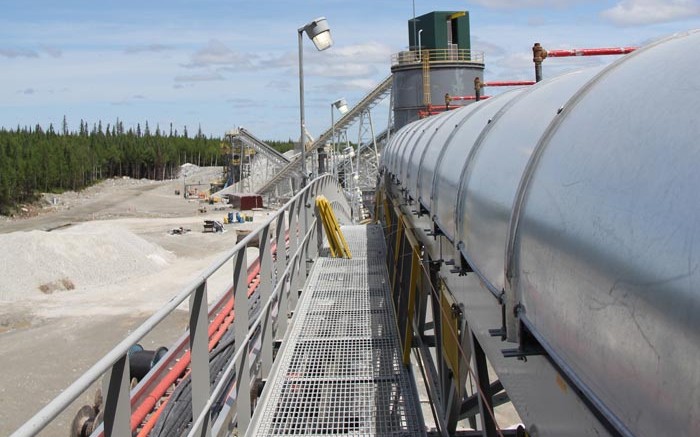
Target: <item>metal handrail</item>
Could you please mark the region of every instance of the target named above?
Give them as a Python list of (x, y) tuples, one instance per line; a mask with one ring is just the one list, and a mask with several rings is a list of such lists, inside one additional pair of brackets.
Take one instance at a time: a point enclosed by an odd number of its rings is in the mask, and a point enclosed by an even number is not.
[[(239, 361), (243, 358), (242, 354), (248, 351), (248, 347), (258, 328), (263, 323), (263, 317), (268, 320), (271, 302), (276, 299), (282, 290), (285, 283), (284, 281), (278, 281), (270, 297), (264, 305), (255, 321), (251, 324), (247, 334), (244, 339), (242, 348), (237, 344), (237, 350), (227, 366), (222, 372), (222, 376), (210, 396), (202, 411), (195, 419), (188, 435), (190, 437), (201, 434), (201, 429), (205, 421), (209, 416), (211, 408), (227, 387), (227, 381), (232, 375)], [(288, 278), (294, 267), (294, 263), (290, 262), (284, 271), (281, 275), (282, 278)], [(308, 230), (303, 241), (310, 241), (312, 234), (315, 230), (316, 219), (314, 219), (313, 225)], [(305, 250), (305, 245), (301, 245), (290, 259), (297, 259), (301, 253)]]
[[(336, 179), (327, 174), (314, 180), (261, 224), (257, 229), (249, 234), (202, 272), (159, 310), (138, 327), (67, 388), (11, 435), (11, 437), (35, 436), (104, 375), (110, 379), (117, 378), (121, 380), (121, 384), (110, 381), (109, 390), (105, 390), (104, 411), (111, 411), (112, 415), (105, 414), (105, 428), (120, 435), (130, 433), (129, 373), (128, 350), (150, 332), (184, 301), (189, 298), (197, 297), (206, 305), (206, 292), (207, 280), (220, 268), (245, 251), (249, 244), (261, 235), (269, 236), (272, 222), (288, 226), (291, 256), (289, 260), (279, 261), (289, 266), (296, 266), (300, 273), (294, 277), (295, 282), (306, 278), (306, 259), (316, 257), (318, 248), (309, 242), (315, 233), (318, 245), (322, 240), (315, 222), (311, 220), (310, 199), (321, 193), (332, 199), (342, 216), (349, 220), (350, 210)], [(191, 336), (192, 366), (192, 388), (210, 385), (208, 378), (205, 382), (195, 371), (195, 351), (205, 350), (208, 364), (207, 334), (204, 328), (203, 338), (200, 331)], [(206, 307), (202, 312), (202, 306), (190, 304), (190, 327), (200, 321), (203, 314), (206, 318)], [(239, 287), (240, 275), (248, 275), (244, 267), (241, 271), (234, 271), (234, 286)], [(272, 282), (272, 278), (261, 274), (260, 280)], [(277, 289), (283, 281), (278, 279), (275, 285)], [(201, 411), (201, 405), (194, 414), (196, 418)], [(289, 282), (289, 276), (277, 275)], [(277, 294), (268, 295), (268, 302)], [(249, 387), (240, 388), (249, 393)], [(261, 262), (264, 256), (261, 250), (260, 256)]]
[(484, 64), (484, 52), (475, 50), (450, 48), (442, 49), (428, 49), (404, 51), (393, 54), (391, 58), (391, 66), (420, 65), (426, 58), (431, 63), (438, 63), (442, 62), (451, 63), (475, 63)]

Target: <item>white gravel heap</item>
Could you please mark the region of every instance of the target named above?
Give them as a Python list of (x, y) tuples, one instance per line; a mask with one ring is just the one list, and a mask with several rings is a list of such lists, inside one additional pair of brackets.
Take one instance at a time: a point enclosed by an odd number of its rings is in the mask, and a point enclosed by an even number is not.
[(199, 172), (200, 168), (197, 165), (189, 163), (184, 163), (186, 164), (182, 164), (180, 168), (179, 177), (186, 177), (184, 178), (190, 177), (194, 175)]
[(174, 255), (161, 247), (153, 244), (125, 229), (106, 223), (88, 223), (52, 232), (36, 231), (0, 234), (0, 300), (13, 301), (29, 297), (75, 288), (82, 290), (122, 282), (129, 278), (159, 271), (174, 259)]

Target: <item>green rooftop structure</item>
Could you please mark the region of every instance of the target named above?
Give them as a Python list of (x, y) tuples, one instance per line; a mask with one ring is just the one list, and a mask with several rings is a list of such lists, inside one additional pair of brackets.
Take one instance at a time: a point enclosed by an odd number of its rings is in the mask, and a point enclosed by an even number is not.
[(408, 20), (409, 49), (392, 55), (392, 63), (394, 103), (394, 125), (396, 129), (418, 119), (444, 111), (456, 109), (471, 102), (474, 92), (474, 78), (483, 79), (484, 61), (483, 52), (471, 50), (469, 11), (434, 11)]
[[(469, 12), (465, 11), (458, 12), (452, 11), (436, 11), (408, 20), (409, 40), (409, 46), (417, 49), (419, 41), (422, 49), (445, 49), (454, 48), (464, 50), (471, 50), (470, 33)], [(420, 32), (420, 39), (418, 36)]]

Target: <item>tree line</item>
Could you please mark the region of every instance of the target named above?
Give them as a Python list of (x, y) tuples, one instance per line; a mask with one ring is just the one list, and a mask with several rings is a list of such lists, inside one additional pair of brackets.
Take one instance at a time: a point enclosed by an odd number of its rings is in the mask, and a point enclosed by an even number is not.
[(272, 140), (265, 140), (266, 145), (267, 144), (279, 152), (284, 153), (295, 148), (299, 141), (295, 141), (291, 139), (286, 140), (288, 141)]
[(193, 136), (189, 135), (185, 126), (181, 134), (171, 126), (167, 132), (163, 132), (158, 125), (152, 132), (147, 122), (143, 127), (139, 124), (134, 128), (125, 129), (122, 122), (118, 120), (113, 124), (103, 125), (101, 121), (90, 126), (82, 119), (78, 131), (69, 131), (65, 117), (61, 129), (57, 132), (52, 124), (45, 130), (38, 124), (34, 128), (22, 127), (11, 130), (0, 128), (0, 214), (8, 214), (16, 204), (35, 200), (38, 192), (61, 192), (67, 190), (78, 190), (107, 178), (124, 176), (160, 180), (176, 177), (180, 166), (187, 162), (199, 165), (219, 165), (222, 141), (218, 138), (207, 138), (200, 130)]

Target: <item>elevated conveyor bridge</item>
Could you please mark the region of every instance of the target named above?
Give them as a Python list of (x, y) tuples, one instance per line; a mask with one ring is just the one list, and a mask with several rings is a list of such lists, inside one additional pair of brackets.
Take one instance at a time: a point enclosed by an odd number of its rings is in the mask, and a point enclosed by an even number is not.
[[(239, 127), (226, 133), (226, 139), (229, 143), (233, 153), (238, 153), (242, 158), (248, 155), (242, 152), (245, 148), (254, 150), (255, 158), (252, 163), (248, 163), (243, 159), (238, 159), (239, 171), (235, 172), (241, 178), (246, 177), (245, 181), (238, 181), (215, 194), (220, 195), (236, 192), (253, 192), (289, 165), (290, 160), (285, 156), (244, 128)], [(292, 184), (294, 177), (300, 177), (300, 173), (292, 169), (290, 173), (293, 177), (286, 180), (287, 185), (282, 188), (287, 192), (292, 192), (294, 188)], [(243, 167), (247, 165), (252, 166), (247, 171), (243, 171)], [(235, 162), (228, 165), (236, 166)]]
[[(391, 93), (392, 85), (392, 76), (389, 76), (373, 89), (335, 123), (335, 130), (339, 131), (344, 129), (351, 125), (359, 119), (363, 113), (373, 108)], [(284, 180), (298, 176), (302, 156), (298, 155), (256, 191), (260, 194), (269, 194), (273, 192), (278, 184), (282, 183), (289, 184)], [(333, 131), (333, 126), (322, 133), (315, 141), (305, 144), (307, 152), (311, 152), (323, 146), (331, 139)]]

